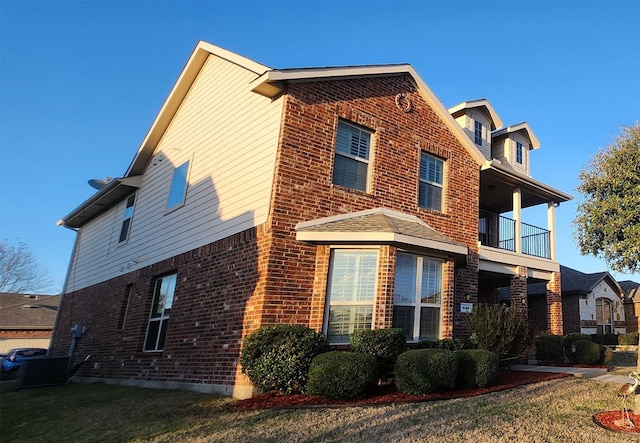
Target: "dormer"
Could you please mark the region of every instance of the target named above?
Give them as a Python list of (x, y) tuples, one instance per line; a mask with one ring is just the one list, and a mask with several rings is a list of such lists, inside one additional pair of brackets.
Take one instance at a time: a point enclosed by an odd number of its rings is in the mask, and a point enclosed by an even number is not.
[(464, 130), (467, 135), (476, 145), (488, 160), (492, 159), (492, 138), (491, 133), (498, 128), (501, 128), (503, 123), (487, 99), (480, 99), (461, 103), (449, 109), (450, 113), (456, 121)]
[(492, 132), (492, 157), (510, 166), (516, 170), (530, 176), (530, 158), (529, 151), (540, 148), (540, 143), (526, 121), (518, 124), (499, 129)]

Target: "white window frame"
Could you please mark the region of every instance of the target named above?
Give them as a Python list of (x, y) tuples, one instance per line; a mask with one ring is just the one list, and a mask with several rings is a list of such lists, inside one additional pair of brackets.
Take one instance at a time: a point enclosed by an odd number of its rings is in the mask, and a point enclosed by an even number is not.
[(184, 205), (185, 203), (187, 192), (189, 185), (189, 181), (192, 159), (190, 158), (174, 168), (171, 183), (167, 200), (166, 211), (170, 212)]
[[(376, 298), (378, 283), (378, 269), (380, 261), (379, 247), (362, 248), (356, 247), (346, 248), (332, 248), (328, 270), (327, 287), (323, 331), (329, 340), (330, 344), (348, 344), (350, 339), (342, 340), (336, 340), (330, 336), (330, 323), (332, 307), (371, 307), (371, 323), (368, 329), (372, 329), (375, 322), (375, 312)], [(375, 265), (372, 271), (374, 275), (373, 287), (371, 291), (372, 295), (370, 300), (332, 300), (332, 290), (335, 276), (334, 269), (335, 257), (337, 253), (375, 253)], [(357, 313), (355, 310), (350, 313), (351, 319), (349, 323), (349, 336), (355, 329), (355, 317)], [(351, 282), (354, 287), (358, 281), (355, 280)]]
[(474, 140), (475, 144), (481, 147), (483, 143), (483, 125), (482, 121), (474, 120)]
[[(596, 326), (598, 334), (610, 334), (614, 333), (614, 315), (613, 308), (614, 304), (611, 300), (605, 297), (600, 297), (596, 299)], [(609, 310), (609, 317), (610, 323), (605, 323), (605, 306), (608, 306)]]
[(130, 195), (125, 199), (124, 204), (123, 218), (119, 235), (119, 239), (118, 244), (123, 244), (128, 241), (131, 228), (132, 220), (135, 210), (136, 197), (136, 193)]
[[(418, 206), (424, 208), (441, 212), (443, 212), (444, 204), (444, 200), (445, 166), (446, 168), (445, 160), (429, 153), (425, 151), (421, 151), (420, 156), (419, 178), (418, 201)], [(423, 157), (427, 157), (436, 161), (440, 166), (440, 182), (431, 180), (429, 179), (428, 174), (424, 178), (422, 173), (423, 169), (422, 167)], [(434, 188), (440, 191), (440, 203), (439, 207), (433, 206), (428, 206), (422, 203), (424, 199), (421, 192), (422, 184), (428, 188)]]
[[(370, 161), (373, 151), (373, 138), (374, 132), (349, 122), (339, 119), (336, 136), (336, 143), (334, 155), (334, 163), (333, 168), (332, 183), (337, 185), (346, 187), (364, 192), (369, 192), (370, 188), (370, 178), (371, 174), (370, 167)], [(366, 170), (365, 184), (361, 188), (356, 182), (356, 186), (351, 186), (336, 178), (336, 174), (337, 170), (336, 165), (338, 157), (357, 162), (364, 166)], [(362, 139), (363, 135), (367, 136), (368, 140), (366, 148), (366, 157), (359, 152), (354, 153), (354, 150), (360, 151), (358, 147), (353, 146), (353, 136), (357, 132), (358, 141)], [(347, 146), (341, 146), (340, 141), (345, 136), (351, 139), (351, 145)], [(347, 135), (343, 135), (343, 131), (349, 131)]]
[[(404, 255), (411, 256), (416, 259), (414, 271), (415, 285), (415, 291), (413, 300), (399, 300), (394, 293), (394, 309), (396, 306), (405, 307), (412, 307), (414, 316), (413, 321), (413, 329), (411, 337), (407, 337), (407, 341), (412, 342), (416, 342), (426, 339), (439, 339), (441, 336), (443, 312), (443, 265), (444, 261), (436, 258), (414, 254), (402, 251), (398, 251), (397, 256)], [(423, 273), (424, 264), (425, 260), (430, 262), (439, 266), (438, 280), (439, 286), (439, 299), (438, 303), (422, 302), (422, 294), (423, 280), (425, 277)], [(435, 308), (439, 310), (437, 329), (436, 333), (434, 337), (422, 337), (420, 332), (421, 322), (422, 308)], [(393, 327), (403, 327), (400, 325), (396, 325), (394, 317), (394, 322)], [(396, 273), (398, 268), (396, 265)]]
[[(173, 273), (158, 277), (155, 281), (152, 302), (149, 315), (149, 320), (143, 346), (143, 352), (158, 352), (163, 350), (166, 340), (168, 325), (177, 283), (177, 274)], [(149, 339), (153, 339), (153, 346), (150, 346)], [(157, 330), (152, 328), (157, 322)]]

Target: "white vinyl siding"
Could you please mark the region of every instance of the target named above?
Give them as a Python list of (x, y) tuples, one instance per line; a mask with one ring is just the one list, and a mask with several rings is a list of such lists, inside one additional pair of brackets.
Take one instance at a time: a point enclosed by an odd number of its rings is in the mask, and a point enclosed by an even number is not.
[[(248, 85), (257, 75), (219, 57), (211, 55), (157, 146), (154, 157), (143, 174), (141, 186), (137, 193), (135, 222), (131, 226), (128, 242), (117, 248), (124, 203), (110, 209), (82, 227), (78, 235), (77, 253), (71, 268), (66, 290), (71, 291), (83, 288), (205, 245), (266, 222), (268, 214), (282, 111), (283, 98), (273, 101), (250, 91)], [(189, 186), (182, 209), (167, 212), (166, 207), (174, 168), (193, 158), (189, 173)]]

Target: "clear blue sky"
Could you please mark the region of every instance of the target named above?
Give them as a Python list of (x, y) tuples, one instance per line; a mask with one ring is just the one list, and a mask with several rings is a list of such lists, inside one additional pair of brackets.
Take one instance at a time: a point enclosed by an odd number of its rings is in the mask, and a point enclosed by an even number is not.
[[(446, 107), (477, 98), (488, 98), (506, 125), (527, 121), (541, 142), (541, 149), (532, 152), (532, 177), (576, 196), (557, 210), (558, 253), (561, 263), (588, 273), (607, 270), (605, 262), (579, 255), (571, 226), (579, 196), (575, 191), (578, 173), (596, 150), (610, 142), (623, 126), (640, 120), (640, 1), (256, 1), (0, 1), (0, 238), (12, 245), (24, 241), (43, 268), (47, 269), (55, 284), (50, 293), (61, 291), (76, 234), (55, 224), (94, 192), (87, 179), (122, 176), (198, 40), (204, 40), (274, 68), (369, 64), (410, 63)], [(546, 218), (544, 214), (533, 213), (524, 220), (546, 228)], [(640, 281), (640, 275), (613, 274), (617, 279)]]

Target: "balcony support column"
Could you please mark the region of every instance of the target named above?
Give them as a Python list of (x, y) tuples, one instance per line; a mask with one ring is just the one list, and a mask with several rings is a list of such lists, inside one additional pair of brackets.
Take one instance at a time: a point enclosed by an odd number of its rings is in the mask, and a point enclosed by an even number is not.
[(556, 207), (554, 202), (550, 201), (548, 204), (547, 217), (549, 236), (550, 259), (556, 261), (556, 249), (555, 226), (555, 207)]
[(522, 253), (522, 229), (521, 224), (522, 220), (521, 195), (521, 189), (517, 187), (513, 189), (513, 211), (515, 224), (514, 231), (514, 245), (516, 253)]

